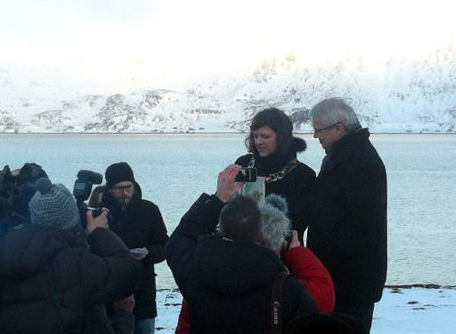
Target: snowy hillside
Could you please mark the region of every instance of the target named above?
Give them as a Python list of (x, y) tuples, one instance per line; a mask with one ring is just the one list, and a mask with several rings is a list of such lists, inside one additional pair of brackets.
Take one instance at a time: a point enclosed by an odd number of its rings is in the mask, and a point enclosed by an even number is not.
[(424, 60), (412, 60), (393, 58), (379, 64), (366, 64), (361, 57), (349, 57), (337, 63), (323, 63), (305, 66), (293, 55), (266, 60), (259, 66), (246, 73), (203, 80), (183, 88), (138, 89), (129, 93), (96, 94), (88, 87), (81, 89), (65, 84), (68, 79), (47, 76), (38, 70), (33, 73), (21, 71), (17, 68), (0, 68), (0, 132), (146, 132), (174, 132), (245, 131), (250, 119), (257, 111), (271, 106), (281, 108), (292, 117), (297, 131), (311, 132), (308, 114), (309, 108), (323, 98), (333, 96), (348, 98), (359, 114), (361, 122), (375, 132), (428, 133), (456, 133), (456, 51), (452, 47), (433, 51)]

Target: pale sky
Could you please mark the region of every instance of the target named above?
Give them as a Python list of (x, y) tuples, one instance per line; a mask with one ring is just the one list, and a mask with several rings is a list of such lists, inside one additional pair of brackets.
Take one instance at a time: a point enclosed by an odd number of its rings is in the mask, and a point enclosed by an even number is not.
[(57, 72), (69, 79), (110, 83), (119, 87), (133, 80), (146, 84), (184, 82), (194, 77), (241, 70), (268, 57), (294, 53), (304, 63), (317, 63), (344, 57), (349, 53), (360, 54), (368, 61), (375, 63), (393, 55), (419, 58), (435, 47), (451, 44), (455, 45), (456, 23), (452, 1), (350, 0), (283, 0), (277, 1), (257, 0), (73, 0), (0, 0), (0, 66), (41, 67)]

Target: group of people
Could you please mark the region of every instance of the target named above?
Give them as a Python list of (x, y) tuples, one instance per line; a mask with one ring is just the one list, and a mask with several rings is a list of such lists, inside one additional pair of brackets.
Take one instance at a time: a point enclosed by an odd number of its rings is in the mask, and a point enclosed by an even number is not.
[[(156, 315), (154, 264), (166, 259), (184, 299), (175, 333), (369, 333), (375, 304), (380, 300), (386, 278), (387, 249), (386, 236), (386, 174), (383, 162), (370, 142), (368, 129), (362, 128), (352, 107), (344, 99), (330, 98), (320, 102), (310, 110), (315, 135), (326, 152), (318, 177), (311, 167), (297, 160), (297, 154), (307, 149), (305, 141), (293, 136), (293, 124), (283, 111), (273, 108), (263, 110), (254, 116), (246, 142), (248, 154), (240, 157), (218, 175), (216, 194), (202, 194), (182, 218), (180, 223), (169, 238), (159, 208), (152, 202), (142, 199), (141, 190), (129, 165), (123, 162), (110, 165), (105, 172), (106, 185), (93, 191), (89, 205), (106, 208), (95, 218), (90, 210), (86, 213), (87, 225), (83, 231), (74, 198), (64, 186), (53, 184), (46, 178), (40, 178), (36, 184), (37, 191), (30, 201), (29, 224), (17, 224), (0, 238), (0, 333), (153, 333)], [(240, 194), (244, 184), (235, 180), (243, 167), (255, 167), (264, 185), (265, 197), (260, 199)]]

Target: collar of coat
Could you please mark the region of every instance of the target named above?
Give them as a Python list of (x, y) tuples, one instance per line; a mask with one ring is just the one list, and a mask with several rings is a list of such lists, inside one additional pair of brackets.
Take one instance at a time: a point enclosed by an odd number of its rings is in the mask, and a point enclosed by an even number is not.
[(367, 128), (360, 128), (350, 133), (349, 133), (334, 143), (324, 159), (324, 162), (321, 170), (318, 176), (319, 178), (325, 175), (338, 166), (350, 158), (359, 148), (361, 146), (369, 140), (370, 134)]

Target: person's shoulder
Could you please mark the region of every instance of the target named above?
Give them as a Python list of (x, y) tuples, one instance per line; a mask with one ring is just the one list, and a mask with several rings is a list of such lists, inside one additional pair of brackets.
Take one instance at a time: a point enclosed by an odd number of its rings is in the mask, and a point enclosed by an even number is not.
[(297, 164), (296, 170), (301, 174), (305, 174), (309, 176), (316, 177), (316, 173), (315, 172), (311, 167), (306, 164), (302, 162), (298, 161), (298, 166)]
[(235, 164), (239, 165), (243, 167), (246, 167), (249, 163), (253, 156), (253, 154), (247, 154), (239, 157), (235, 162)]
[(142, 199), (141, 198), (138, 202), (140, 206), (144, 209), (149, 210), (156, 212), (157, 210), (159, 213), (159, 207), (155, 203), (150, 200)]

